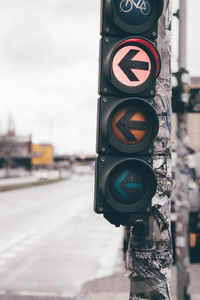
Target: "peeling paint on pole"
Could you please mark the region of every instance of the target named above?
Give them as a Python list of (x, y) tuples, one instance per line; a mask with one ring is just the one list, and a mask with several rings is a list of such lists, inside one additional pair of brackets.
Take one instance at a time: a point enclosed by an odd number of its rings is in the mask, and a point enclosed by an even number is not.
[(150, 217), (148, 221), (148, 235), (136, 228), (132, 227), (128, 252), (127, 257), (127, 267), (130, 272), (131, 289), (130, 292), (130, 300), (153, 299), (170, 299), (170, 290), (169, 286), (170, 274), (170, 268), (172, 260), (172, 253), (170, 227), (170, 198), (172, 189), (171, 168), (171, 146), (170, 142), (171, 136), (170, 124), (171, 110), (171, 70), (170, 66), (171, 54), (171, 0), (165, 0), (163, 14), (159, 20), (157, 44), (157, 47), (161, 57), (162, 65), (161, 72), (156, 84), (156, 95), (154, 99), (156, 104), (156, 112), (161, 115), (159, 133), (154, 142), (154, 147), (153, 168), (157, 178), (158, 186), (156, 195), (153, 197)]

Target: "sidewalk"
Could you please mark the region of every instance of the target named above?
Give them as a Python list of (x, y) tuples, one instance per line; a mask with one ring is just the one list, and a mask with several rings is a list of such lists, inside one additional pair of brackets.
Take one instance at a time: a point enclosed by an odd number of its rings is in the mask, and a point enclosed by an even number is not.
[[(79, 295), (74, 299), (76, 300), (129, 300), (129, 290), (130, 288), (129, 283), (129, 279), (125, 271), (110, 276), (98, 279), (91, 281), (85, 284), (82, 288)], [(191, 300), (200, 300), (200, 293), (199, 276), (197, 276), (197, 268), (200, 272), (200, 265), (191, 265), (192, 270), (191, 271), (191, 288), (190, 286), (191, 294)], [(172, 269), (171, 292), (172, 296), (172, 300), (177, 300), (176, 295), (176, 269), (174, 266)]]
[(116, 274), (89, 282), (84, 285), (80, 293), (77, 298), (74, 299), (76, 300), (128, 300), (129, 298), (129, 278), (124, 274), (126, 273), (119, 273), (121, 274)]
[(10, 178), (0, 178), (0, 186), (7, 186), (16, 184), (20, 184), (29, 183), (36, 182), (37, 180), (37, 178), (33, 176), (28, 176), (24, 177)]
[(54, 183), (56, 183), (60, 181), (68, 179), (69, 178), (60, 178), (52, 179), (38, 180), (36, 177), (32, 176), (27, 176), (29, 177), (10, 178), (0, 179), (0, 192), (8, 191), (25, 188), (43, 185)]

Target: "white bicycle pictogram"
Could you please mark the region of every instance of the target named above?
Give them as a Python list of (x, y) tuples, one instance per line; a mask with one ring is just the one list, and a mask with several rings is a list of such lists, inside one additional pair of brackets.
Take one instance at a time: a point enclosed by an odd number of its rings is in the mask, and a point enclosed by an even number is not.
[(149, 15), (151, 11), (151, 9), (150, 5), (147, 1), (143, 0), (140, 0), (136, 2), (135, 0), (122, 0), (120, 4), (120, 8), (122, 12), (127, 13), (131, 11), (135, 8), (140, 10), (141, 14), (145, 15)]

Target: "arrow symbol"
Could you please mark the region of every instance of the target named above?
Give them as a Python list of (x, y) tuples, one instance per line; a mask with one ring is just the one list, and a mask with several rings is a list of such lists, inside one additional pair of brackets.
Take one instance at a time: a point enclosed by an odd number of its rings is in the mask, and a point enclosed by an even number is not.
[(133, 72), (132, 69), (135, 69), (148, 71), (149, 69), (149, 64), (150, 63), (141, 61), (133, 60), (132, 59), (138, 54), (139, 50), (136, 50), (132, 49), (125, 55), (119, 64), (119, 66), (123, 71), (129, 79), (131, 81), (139, 81), (139, 80)]
[(138, 188), (142, 188), (143, 186), (144, 185), (140, 183), (128, 182), (126, 185), (127, 188), (135, 188), (133, 189)]
[[(123, 184), (126, 180), (130, 173), (130, 171), (126, 170), (128, 171), (124, 171), (120, 177), (118, 178), (114, 184), (115, 189), (119, 192), (122, 197), (128, 200), (129, 199), (130, 199), (128, 195), (127, 195), (122, 187)], [(127, 182), (125, 185), (126, 189), (138, 189), (143, 188), (143, 184), (142, 183), (132, 182)]]
[(128, 141), (137, 141), (136, 137), (134, 135), (130, 130), (132, 129), (137, 130), (143, 130), (143, 131), (147, 130), (147, 123), (143, 121), (134, 121), (130, 119), (137, 113), (137, 110), (135, 109), (129, 109), (117, 123), (116, 126), (125, 137)]
[(116, 189), (121, 195), (123, 197), (126, 199), (129, 199), (128, 195), (125, 193), (121, 186), (122, 181), (123, 182), (130, 172), (131, 171), (126, 171), (122, 173), (122, 174), (117, 180), (114, 184), (114, 186)]

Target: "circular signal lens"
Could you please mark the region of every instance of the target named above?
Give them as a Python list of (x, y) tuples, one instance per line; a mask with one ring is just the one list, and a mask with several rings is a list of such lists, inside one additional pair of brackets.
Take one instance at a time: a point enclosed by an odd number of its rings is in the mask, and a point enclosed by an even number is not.
[(136, 26), (141, 25), (147, 22), (151, 17), (153, 9), (153, 5), (152, 0), (147, 0), (143, 1), (137, 0), (115, 0), (115, 9), (117, 13), (119, 18), (125, 23), (129, 25)]
[(128, 39), (122, 40), (118, 45), (113, 51), (110, 58), (110, 78), (113, 85), (119, 90), (128, 94), (135, 94), (143, 91), (150, 87), (159, 74), (161, 67), (161, 62), (159, 54), (157, 50), (153, 44), (149, 41), (143, 38), (131, 37)]
[(147, 118), (143, 112), (137, 108), (132, 106), (127, 106), (119, 109), (115, 112), (112, 118), (111, 124), (112, 132), (116, 139), (122, 143), (122, 144), (129, 145), (135, 145), (141, 142), (147, 134), (148, 124)]
[(152, 67), (151, 61), (149, 56), (145, 50), (144, 50), (140, 47), (133, 45), (129, 45), (123, 47), (117, 51), (113, 58), (112, 65), (112, 70), (114, 75), (119, 82), (124, 85), (128, 87), (136, 87), (141, 85), (147, 81), (151, 73)]
[(153, 139), (157, 136), (159, 128), (159, 119), (156, 111), (151, 104), (150, 104), (144, 99), (131, 97), (133, 98), (127, 98), (122, 100), (112, 108), (108, 118), (106, 118), (106, 125), (104, 128), (104, 132), (109, 143), (114, 149), (120, 152), (129, 154), (138, 153), (146, 149), (151, 149), (153, 145)]
[(142, 199), (140, 198), (142, 198), (146, 188), (145, 177), (142, 169), (136, 168), (136, 167), (133, 163), (129, 165), (118, 166), (115, 169), (111, 174), (110, 177), (110, 191), (114, 199), (116, 199), (119, 203), (124, 204), (131, 204), (136, 203)]
[[(127, 33), (132, 34), (144, 34), (149, 32), (151, 35), (153, 29), (156, 24), (157, 19), (158, 20), (162, 13), (164, 4), (164, 0), (112, 0), (112, 15), (113, 21), (118, 28)], [(152, 37), (156, 38), (156, 32)]]
[(155, 195), (157, 187), (157, 181), (153, 169), (145, 162), (139, 159), (127, 159), (115, 166), (111, 171), (107, 178), (106, 186), (108, 195), (107, 200), (108, 204), (115, 210), (122, 213), (131, 213), (139, 210), (145, 207), (148, 207), (152, 197)]

